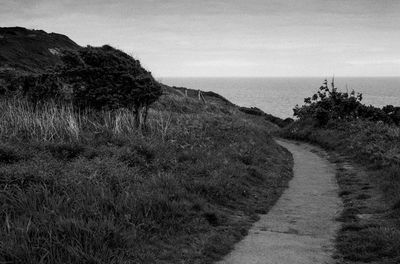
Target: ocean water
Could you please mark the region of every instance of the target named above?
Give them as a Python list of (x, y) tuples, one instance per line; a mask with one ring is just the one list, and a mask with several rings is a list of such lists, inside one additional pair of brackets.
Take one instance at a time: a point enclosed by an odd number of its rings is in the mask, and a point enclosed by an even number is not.
[[(159, 80), (164, 83), (173, 86), (179, 86), (207, 91), (212, 91), (220, 94), (232, 102), (241, 106), (254, 106), (259, 108), (266, 112), (282, 118), (292, 117), (294, 108), (296, 104), (302, 105), (305, 98), (313, 95), (322, 84), (325, 78), (323, 77), (309, 77), (299, 78), (295, 77), (285, 78), (282, 77), (266, 78), (193, 78), (160, 78)], [(339, 77), (335, 77), (335, 83), (339, 90), (344, 91), (349, 91), (354, 90), (363, 94), (363, 103), (380, 107), (390, 104), (400, 106), (400, 77)]]

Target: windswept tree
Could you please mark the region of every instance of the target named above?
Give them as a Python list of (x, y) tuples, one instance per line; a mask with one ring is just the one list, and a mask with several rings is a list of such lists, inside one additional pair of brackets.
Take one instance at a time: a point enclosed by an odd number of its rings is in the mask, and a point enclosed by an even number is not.
[(132, 108), (136, 113), (136, 120), (139, 128), (145, 121), (147, 115), (148, 107), (159, 98), (162, 93), (161, 85), (155, 81), (150, 72), (147, 71), (141, 67), (140, 62), (127, 54), (110, 46), (106, 45), (98, 48), (92, 47), (83, 48), (75, 52), (65, 52), (62, 58), (64, 65), (61, 70), (61, 74), (66, 82), (72, 85), (73, 95), (73, 104), (81, 108), (88, 107), (99, 110), (111, 110), (121, 108)]
[(152, 77), (151, 73), (142, 68), (139, 61), (125, 53), (110, 46), (106, 45), (101, 47), (89, 47), (82, 48), (76, 51), (67, 50), (63, 52), (62, 58), (63, 65), (55, 68), (52, 71), (45, 74), (25, 76), (20, 83), (20, 92), (35, 104), (45, 102), (52, 100), (58, 102), (67, 102), (72, 104), (79, 109), (110, 110), (114, 110), (122, 108), (128, 108), (133, 110), (136, 115), (136, 124), (140, 129), (146, 121), (148, 107), (160, 97), (162, 93), (161, 85)]

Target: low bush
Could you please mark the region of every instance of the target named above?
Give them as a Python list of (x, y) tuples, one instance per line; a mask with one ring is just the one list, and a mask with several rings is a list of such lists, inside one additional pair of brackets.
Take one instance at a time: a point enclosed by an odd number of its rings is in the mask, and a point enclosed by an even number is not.
[(372, 121), (381, 121), (385, 123), (392, 123), (399, 124), (400, 116), (400, 107), (394, 107), (390, 105), (386, 106), (381, 109), (373, 106), (367, 106), (361, 103), (362, 99), (362, 94), (356, 94), (354, 90), (351, 92), (340, 92), (335, 85), (333, 79), (329, 89), (327, 80), (325, 80), (323, 84), (316, 93), (312, 96), (304, 99), (305, 104), (301, 107), (297, 105), (294, 109), (294, 116), (301, 120), (310, 119), (315, 120), (317, 126), (325, 126), (332, 120), (349, 120), (362, 119)]

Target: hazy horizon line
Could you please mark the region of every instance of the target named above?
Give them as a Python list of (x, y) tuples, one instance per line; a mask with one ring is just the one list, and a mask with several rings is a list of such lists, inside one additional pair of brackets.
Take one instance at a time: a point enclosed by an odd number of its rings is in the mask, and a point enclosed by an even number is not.
[(343, 76), (318, 76), (314, 75), (316, 76), (163, 76), (155, 77), (156, 79), (169, 78), (321, 78), (332, 79), (332, 77), (336, 78), (334, 79), (341, 78), (400, 78), (400, 75), (396, 75), (390, 76), (391, 75), (373, 76), (359, 76), (353, 75)]

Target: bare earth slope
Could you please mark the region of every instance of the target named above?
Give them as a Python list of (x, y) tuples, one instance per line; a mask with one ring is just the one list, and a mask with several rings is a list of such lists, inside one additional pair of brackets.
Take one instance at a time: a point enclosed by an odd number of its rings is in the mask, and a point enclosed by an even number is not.
[(220, 264), (287, 264), (334, 263), (332, 258), (334, 247), (334, 238), (340, 224), (334, 220), (340, 214), (342, 206), (340, 199), (337, 194), (338, 187), (335, 178), (335, 167), (325, 159), (321, 150), (306, 144), (300, 144), (288, 142), (278, 141), (279, 144), (286, 148), (293, 154), (294, 162), (294, 176), (290, 183), (289, 187), (270, 211), (254, 224), (247, 237), (237, 244), (234, 249)]

